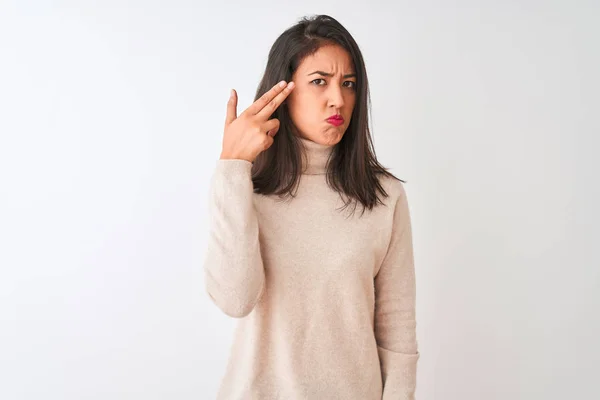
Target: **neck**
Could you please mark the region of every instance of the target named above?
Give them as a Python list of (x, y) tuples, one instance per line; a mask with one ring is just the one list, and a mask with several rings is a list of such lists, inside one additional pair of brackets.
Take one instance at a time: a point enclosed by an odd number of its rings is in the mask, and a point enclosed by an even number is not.
[(327, 173), (327, 163), (330, 155), (335, 145), (326, 145), (314, 142), (308, 139), (302, 137), (298, 137), (305, 150), (306, 154), (306, 158), (302, 157), (303, 161), (302, 173), (306, 175), (319, 175)]

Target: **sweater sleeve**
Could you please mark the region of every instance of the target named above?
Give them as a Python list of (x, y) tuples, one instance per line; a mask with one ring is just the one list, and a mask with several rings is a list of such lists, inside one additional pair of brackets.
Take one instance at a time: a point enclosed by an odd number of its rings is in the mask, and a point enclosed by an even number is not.
[(208, 199), (209, 222), (209, 239), (203, 266), (206, 291), (214, 303), (226, 314), (235, 318), (241, 318), (249, 314), (254, 308), (263, 292), (265, 281), (264, 269), (260, 251), (258, 222), (253, 200), (253, 184), (251, 176), (252, 163), (246, 160), (236, 159), (219, 159), (211, 180)]
[(395, 205), (391, 237), (387, 252), (375, 278), (375, 335), (378, 347), (383, 383), (383, 400), (415, 400), (417, 362), (420, 356), (416, 338), (416, 316), (415, 305), (416, 291), (411, 222), (406, 194), (403, 185)]

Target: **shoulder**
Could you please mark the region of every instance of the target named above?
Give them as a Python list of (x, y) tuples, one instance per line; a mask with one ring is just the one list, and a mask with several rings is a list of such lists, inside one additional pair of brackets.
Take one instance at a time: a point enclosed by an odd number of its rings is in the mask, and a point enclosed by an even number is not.
[(406, 192), (405, 183), (395, 177), (383, 174), (378, 177), (382, 187), (388, 196), (382, 199), (384, 203), (393, 207), (400, 201), (406, 201)]

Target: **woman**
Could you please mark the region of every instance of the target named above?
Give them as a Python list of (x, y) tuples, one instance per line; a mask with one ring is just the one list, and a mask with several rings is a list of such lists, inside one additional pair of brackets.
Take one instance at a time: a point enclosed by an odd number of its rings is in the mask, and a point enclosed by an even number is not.
[(402, 183), (377, 162), (368, 126), (368, 83), (362, 54), (349, 32), (337, 20), (325, 15), (302, 19), (276, 39), (253, 104), (238, 116), (235, 90), (228, 102), (222, 152), (210, 184), (210, 236), (204, 268), (207, 294), (226, 315), (239, 319), (227, 367), (217, 399), (308, 399), (325, 400), (414, 399), (418, 353), (415, 329), (415, 282), (411, 225), (406, 194)]

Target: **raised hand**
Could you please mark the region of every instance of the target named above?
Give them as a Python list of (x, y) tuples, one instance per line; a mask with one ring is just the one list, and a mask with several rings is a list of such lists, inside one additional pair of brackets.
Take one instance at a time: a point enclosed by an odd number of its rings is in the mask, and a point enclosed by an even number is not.
[(260, 153), (268, 148), (273, 144), (275, 135), (279, 129), (280, 121), (276, 118), (268, 120), (269, 118), (293, 90), (294, 82), (281, 81), (253, 103), (238, 117), (237, 112), (237, 93), (233, 88), (227, 106), (227, 111), (223, 139), (223, 144), (220, 159), (241, 159), (253, 162)]

